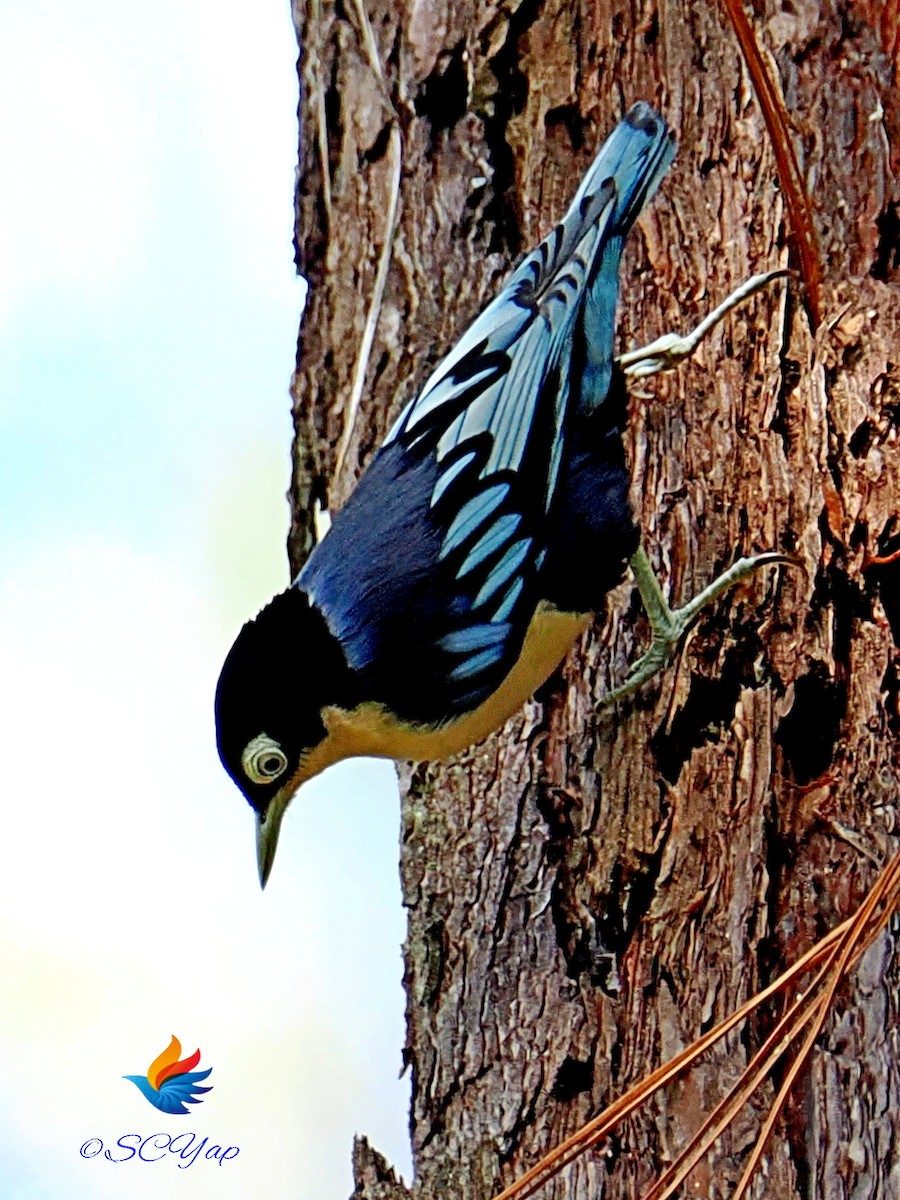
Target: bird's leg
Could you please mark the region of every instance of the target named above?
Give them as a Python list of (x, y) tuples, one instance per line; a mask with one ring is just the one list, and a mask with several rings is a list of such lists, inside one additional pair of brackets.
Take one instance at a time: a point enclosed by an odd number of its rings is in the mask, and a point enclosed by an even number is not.
[[(652, 629), (651, 647), (632, 666), (624, 682), (601, 700), (600, 708), (610, 705), (632, 693), (669, 663), (681, 639), (703, 608), (754, 571), (767, 565), (797, 564), (796, 558), (777, 552), (768, 552), (740, 559), (689, 602), (674, 611), (667, 602), (644, 549), (640, 545), (629, 562)], [(687, 335), (666, 334), (641, 349), (621, 355), (617, 361), (625, 374), (640, 377), (672, 369), (692, 354), (706, 335), (736, 306), (774, 280), (791, 275), (788, 270), (778, 269), (749, 278)]]
[(640, 545), (629, 563), (635, 579), (652, 629), (652, 641), (649, 650), (633, 664), (624, 682), (605, 696), (600, 703), (601, 708), (615, 703), (635, 691), (669, 663), (681, 639), (704, 607), (759, 568), (769, 565), (787, 564), (798, 565), (797, 558), (778, 552), (766, 552), (750, 557), (742, 557), (685, 605), (673, 610), (667, 602), (645, 551)]
[(671, 333), (662, 336), (643, 348), (620, 355), (617, 360), (624, 373), (636, 377), (645, 377), (659, 372), (673, 369), (682, 361), (692, 355), (703, 338), (735, 307), (777, 278), (787, 277), (792, 273), (784, 268), (753, 276), (742, 284), (688, 334), (682, 336)]

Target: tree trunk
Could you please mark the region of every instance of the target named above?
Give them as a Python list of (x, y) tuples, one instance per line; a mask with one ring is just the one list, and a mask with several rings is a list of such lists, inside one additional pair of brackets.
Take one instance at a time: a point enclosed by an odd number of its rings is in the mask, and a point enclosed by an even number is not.
[[(741, 307), (687, 365), (632, 394), (627, 442), (635, 507), (648, 551), (676, 601), (694, 593), (739, 554), (778, 547), (797, 553), (806, 570), (766, 570), (708, 610), (675, 663), (631, 700), (597, 716), (594, 707), (646, 644), (647, 626), (628, 580), (558, 674), (500, 733), (456, 760), (402, 769), (402, 885), (409, 916), (405, 972), (416, 1197), (486, 1200), (636, 1080), (731, 1011), (852, 911), (897, 840), (900, 564), (872, 564), (900, 545), (900, 192), (891, 170), (900, 160), (900, 117), (894, 79), (900, 24), (891, 4), (755, 0), (752, 25), (793, 120), (793, 139), (821, 243), (824, 324), (814, 336), (800, 290), (779, 285)], [(296, 236), (299, 266), (311, 284), (293, 388), (296, 431), (291, 558), (296, 570), (312, 545), (314, 504), (338, 508), (394, 418), (514, 264), (558, 219), (599, 143), (634, 99), (651, 100), (679, 134), (678, 159), (627, 245), (619, 313), (618, 350), (691, 325), (749, 274), (790, 262), (790, 237), (771, 144), (724, 7), (676, 0), (293, 0), (301, 51), (302, 105)], [(894, 941), (884, 935), (856, 968), (771, 1141), (753, 1195), (888, 1198), (900, 1195), (896, 1121), (900, 1088)], [(761, 1029), (729, 1036), (698, 1067), (543, 1190), (541, 1197), (634, 1197), (646, 1189), (749, 1059)], [(771, 1092), (762, 1095), (696, 1170), (692, 1195), (730, 1194)], [(408, 1192), (363, 1139), (354, 1149), (358, 1200), (398, 1200)]]

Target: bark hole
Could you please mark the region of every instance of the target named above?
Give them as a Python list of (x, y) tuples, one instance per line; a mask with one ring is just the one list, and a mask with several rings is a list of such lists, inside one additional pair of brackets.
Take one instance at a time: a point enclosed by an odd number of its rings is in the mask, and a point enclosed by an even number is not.
[(569, 136), (573, 150), (580, 151), (585, 145), (585, 128), (587, 123), (583, 118), (578, 107), (572, 103), (547, 110), (544, 120), (548, 136), (552, 135), (553, 130), (561, 127), (565, 129)]
[(594, 1058), (593, 1053), (587, 1060), (582, 1061), (572, 1057), (567, 1057), (560, 1066), (551, 1090), (552, 1097), (560, 1102), (566, 1102), (580, 1094), (590, 1092), (593, 1086), (594, 1068)]
[(425, 118), (431, 126), (432, 149), (440, 132), (450, 130), (465, 114), (468, 108), (468, 84), (463, 57), (464, 44), (460, 41), (450, 53), (444, 54), (432, 72), (424, 81), (414, 101), (416, 114)]
[(812, 664), (812, 671), (796, 680), (794, 704), (775, 732), (775, 742), (781, 749), (785, 763), (797, 785), (803, 787), (825, 774), (833, 761), (835, 748), (846, 707), (846, 686), (829, 677), (824, 664), (817, 661)]
[(675, 784), (694, 750), (709, 742), (718, 742), (723, 729), (732, 722), (741, 689), (754, 681), (749, 668), (758, 648), (758, 639), (749, 635), (725, 660), (719, 676), (714, 678), (695, 675), (692, 679), (687, 701), (668, 725), (660, 727), (652, 737), (650, 745), (661, 775), (671, 784)]
[(875, 259), (872, 266), (871, 273), (874, 278), (885, 281), (889, 280), (892, 273), (900, 267), (900, 205), (891, 202), (882, 214), (877, 218), (876, 223), (879, 237)]
[[(879, 595), (891, 632), (894, 645), (900, 649), (900, 557), (891, 562), (873, 564), (868, 573), (877, 586)], [(900, 532), (897, 528), (900, 518), (892, 518), (877, 541), (877, 556), (883, 558), (890, 558), (893, 554), (900, 553)]]

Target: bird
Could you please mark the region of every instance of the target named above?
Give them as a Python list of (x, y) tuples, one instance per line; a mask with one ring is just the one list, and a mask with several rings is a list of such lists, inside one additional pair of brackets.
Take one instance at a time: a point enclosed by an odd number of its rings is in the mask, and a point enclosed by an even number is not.
[[(520, 264), (407, 405), (290, 587), (243, 626), (225, 660), (214, 699), (220, 761), (255, 812), (260, 885), (269, 879), (285, 810), (302, 784), (338, 760), (365, 755), (415, 761), (444, 760), (481, 741), (513, 715), (557, 667), (631, 566), (652, 627), (652, 646), (608, 699), (616, 702), (663, 667), (700, 609), (751, 571), (787, 558), (774, 551), (739, 560), (688, 605), (671, 610), (641, 545), (628, 497), (630, 481), (622, 438), (627, 416), (625, 377), (665, 369), (692, 351), (691, 341), (668, 335), (621, 365), (613, 354), (621, 254), (628, 232), (663, 178), (675, 154), (675, 133), (647, 102), (633, 105), (600, 148), (560, 223)], [(754, 278), (703, 323), (708, 326), (777, 272)]]

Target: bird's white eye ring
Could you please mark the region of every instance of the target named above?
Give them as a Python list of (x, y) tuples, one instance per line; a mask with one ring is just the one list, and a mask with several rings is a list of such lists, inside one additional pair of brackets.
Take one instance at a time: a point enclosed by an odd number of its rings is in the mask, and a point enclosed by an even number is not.
[(288, 768), (288, 758), (279, 744), (265, 733), (262, 733), (249, 742), (243, 752), (241, 760), (244, 772), (250, 781), (257, 784), (268, 784), (275, 780)]

